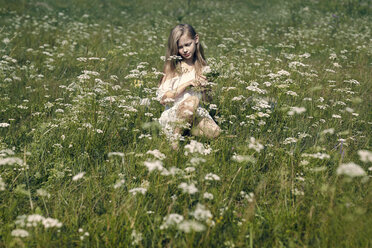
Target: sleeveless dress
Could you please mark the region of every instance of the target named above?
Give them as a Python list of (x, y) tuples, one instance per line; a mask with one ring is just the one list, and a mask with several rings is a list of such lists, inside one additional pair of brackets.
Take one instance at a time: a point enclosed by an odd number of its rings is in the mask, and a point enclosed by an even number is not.
[[(186, 99), (191, 96), (197, 96), (201, 100), (203, 95), (199, 92), (193, 91), (192, 88), (186, 90), (174, 99), (173, 105), (168, 105), (158, 120), (162, 127), (163, 131), (168, 138), (172, 140), (181, 138), (181, 135), (174, 135), (174, 129), (176, 125), (180, 123), (180, 121), (176, 113), (178, 106)], [(166, 92), (172, 90), (176, 90), (179, 86), (188, 81), (195, 79), (196, 75), (195, 68), (192, 71), (185, 73), (180, 76), (175, 77), (167, 80), (161, 84), (156, 93), (157, 99), (159, 102)], [(196, 117), (209, 118), (213, 120), (208, 111), (199, 105), (196, 111)]]

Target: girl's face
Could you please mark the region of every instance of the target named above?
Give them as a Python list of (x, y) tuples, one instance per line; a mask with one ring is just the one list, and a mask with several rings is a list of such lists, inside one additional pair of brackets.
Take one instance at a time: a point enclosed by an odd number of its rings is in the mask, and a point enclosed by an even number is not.
[(197, 43), (198, 45), (198, 34), (197, 36), (196, 34), (194, 39), (190, 38), (188, 34), (184, 33), (180, 38), (178, 42), (178, 51), (184, 60), (188, 61), (192, 61), (196, 48)]

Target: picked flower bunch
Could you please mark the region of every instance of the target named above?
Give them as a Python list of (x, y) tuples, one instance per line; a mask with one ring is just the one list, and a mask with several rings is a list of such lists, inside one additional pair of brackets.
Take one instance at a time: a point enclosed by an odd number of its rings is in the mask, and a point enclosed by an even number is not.
[(207, 66), (203, 68), (203, 75), (198, 77), (196, 80), (198, 86), (193, 86), (193, 90), (197, 92), (201, 92), (203, 101), (210, 102), (211, 102), (213, 96), (212, 87), (217, 84), (213, 83), (213, 81), (218, 77), (219, 73), (215, 71), (211, 71), (213, 70), (208, 66)]

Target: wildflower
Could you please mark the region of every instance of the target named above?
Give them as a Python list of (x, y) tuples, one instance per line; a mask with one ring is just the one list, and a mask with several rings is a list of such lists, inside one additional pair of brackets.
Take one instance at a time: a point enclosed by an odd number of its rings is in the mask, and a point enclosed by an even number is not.
[(32, 214), (34, 215), (29, 215), (27, 218), (27, 223), (28, 221), (27, 225), (28, 227), (35, 226), (33, 227), (37, 226), (38, 223), (43, 221), (45, 218), (42, 216), (38, 214)]
[(174, 225), (178, 225), (180, 223), (184, 220), (184, 217), (182, 215), (176, 214), (171, 214), (163, 218), (164, 221), (162, 225), (160, 227), (161, 230), (166, 229)]
[(290, 137), (286, 138), (283, 142), (283, 144), (287, 144), (296, 143), (298, 140), (296, 138), (292, 137)]
[(11, 165), (16, 164), (21, 165), (23, 164), (23, 160), (19, 158), (15, 157), (6, 157), (8, 158), (0, 159), (0, 165)]
[(7, 45), (9, 42), (10, 44), (10, 39), (6, 37), (6, 38), (3, 39), (2, 42)]
[(210, 104), (209, 107), (210, 110), (217, 110), (217, 105), (215, 104)]
[(164, 169), (163, 164), (160, 160), (155, 160), (157, 161), (145, 161), (144, 164), (148, 169), (150, 173), (151, 172), (154, 170), (157, 170), (162, 171)]
[(20, 238), (28, 237), (29, 235), (28, 231), (27, 231), (23, 229), (14, 229), (13, 231), (12, 229), (11, 235), (14, 237), (22, 237)]
[(247, 194), (245, 191), (241, 191), (240, 193), (241, 197), (242, 197), (247, 200), (247, 201), (251, 203), (252, 201), (253, 203), (254, 198), (254, 194), (255, 193), (251, 192)]
[(296, 114), (300, 114), (306, 111), (306, 108), (302, 107), (291, 107), (290, 111), (288, 111), (288, 115), (292, 116), (292, 115)]
[(192, 216), (197, 220), (201, 221), (205, 221), (209, 219), (213, 218), (213, 216), (209, 210), (203, 205), (199, 203), (198, 203), (195, 210), (189, 214)]
[(81, 172), (77, 174), (71, 179), (74, 181), (76, 181), (84, 177), (85, 173), (86, 172)]
[(39, 196), (44, 197), (50, 198), (51, 195), (45, 190), (43, 189), (38, 189), (36, 192)]
[(286, 94), (289, 95), (294, 96), (298, 96), (298, 94), (296, 92), (292, 91), (287, 91)]
[(136, 195), (137, 193), (141, 193), (142, 195), (146, 195), (144, 194), (148, 191), (147, 190), (146, 188), (138, 187), (139, 188), (134, 188), (130, 190), (129, 189), (129, 193), (133, 194), (131, 195)]
[(42, 220), (42, 224), (43, 224), (45, 228), (49, 228), (54, 227), (60, 228), (62, 225), (61, 221), (60, 223), (57, 219), (49, 218), (49, 217)]
[(350, 163), (345, 163), (340, 165), (337, 169), (336, 173), (339, 175), (346, 175), (350, 177), (354, 177), (365, 176), (366, 174), (366, 172), (358, 165), (352, 162), (348, 162)]
[(146, 154), (150, 154), (154, 156), (156, 158), (162, 160), (166, 158), (166, 156), (158, 150), (156, 149), (154, 150), (150, 150), (146, 152)]
[(296, 188), (295, 187), (292, 191), (293, 194), (296, 195), (304, 195), (304, 192), (300, 190), (299, 190)]
[(114, 186), (114, 189), (116, 189), (122, 186), (125, 182), (125, 180), (123, 179), (119, 179), (121, 180), (116, 180), (118, 181), (114, 184), (113, 188)]
[(187, 167), (184, 169), (186, 171), (184, 172), (191, 173), (195, 171), (195, 167)]
[(198, 189), (196, 188), (194, 183), (188, 184), (184, 182), (182, 183), (177, 187), (181, 189), (182, 189), (183, 193), (194, 194), (198, 192)]
[(205, 177), (205, 180), (214, 181), (219, 181), (220, 179), (220, 177), (219, 176), (212, 173), (208, 173)]
[(323, 153), (317, 152), (319, 153), (311, 154), (304, 153), (300, 156), (304, 157), (308, 157), (317, 158), (322, 160), (323, 159), (329, 159), (330, 157), (330, 155)]
[(256, 140), (254, 137), (250, 137), (250, 144), (248, 146), (249, 149), (252, 149), (258, 152), (259, 152), (265, 147), (257, 141)]
[(214, 197), (213, 194), (206, 192), (203, 194), (203, 197), (204, 199), (213, 200)]
[(8, 123), (0, 123), (0, 127), (8, 127), (11, 125)]
[(205, 226), (202, 224), (196, 221), (192, 220), (185, 220), (178, 225), (178, 229), (186, 233), (190, 233), (192, 231), (197, 232), (201, 232), (205, 230)]
[(372, 162), (372, 152), (371, 152), (367, 150), (359, 150), (358, 153), (359, 156), (361, 161), (366, 163), (368, 162)]
[(108, 155), (109, 159), (110, 157), (115, 156), (124, 157), (124, 153), (120, 152), (112, 152), (108, 153)]
[(305, 160), (302, 160), (300, 163), (300, 165), (305, 166), (309, 164), (309, 161)]
[(185, 148), (185, 153), (186, 157), (189, 153), (199, 153), (203, 155), (207, 155), (211, 153), (212, 149), (207, 146), (205, 148), (203, 144), (198, 142), (194, 140), (191, 140), (190, 144), (186, 145)]
[(204, 158), (194, 157), (190, 159), (190, 163), (195, 166), (195, 165), (199, 165), (198, 164), (206, 162), (206, 160)]
[(327, 133), (331, 134), (334, 134), (334, 128), (329, 128), (331, 129), (326, 129), (321, 132), (321, 134), (329, 134)]
[(0, 177), (0, 191), (4, 191), (5, 189), (6, 185), (1, 176)]
[(256, 160), (253, 156), (247, 155), (238, 155), (236, 154), (232, 156), (232, 160), (233, 160), (239, 163), (245, 162), (249, 162), (254, 163), (256, 162)]
[(142, 233), (138, 232), (135, 230), (133, 230), (131, 234), (132, 241), (132, 245), (137, 245), (142, 241), (143, 237), (142, 238)]
[(225, 241), (224, 243), (224, 247), (225, 246), (229, 248), (235, 248), (235, 245), (233, 241)]
[(290, 73), (289, 72), (284, 70), (281, 70), (277, 72), (277, 75), (282, 76), (290, 76)]

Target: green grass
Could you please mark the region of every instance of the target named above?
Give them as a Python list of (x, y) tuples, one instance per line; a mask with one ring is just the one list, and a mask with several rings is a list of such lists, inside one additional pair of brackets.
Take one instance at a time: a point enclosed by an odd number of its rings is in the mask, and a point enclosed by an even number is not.
[[(0, 1), (0, 205), (0, 247), (297, 247), (371, 247), (372, 223), (371, 161), (365, 161), (357, 153), (361, 150), (371, 151), (372, 63), (371, 30), (371, 5), (369, 1), (255, 1), (88, 1)], [(209, 111), (224, 132), (215, 141), (186, 136), (178, 152), (173, 151), (156, 121), (164, 109), (154, 98), (163, 64), (160, 57), (164, 55), (170, 29), (180, 22), (192, 24), (199, 34), (211, 69), (216, 72), (213, 102), (218, 107)], [(196, 221), (206, 229), (200, 232), (183, 232), (181, 224), (161, 228), (169, 214), (177, 214), (187, 220)], [(149, 172), (143, 162), (158, 160), (148, 152), (156, 149), (164, 154), (163, 167), (176, 173), (167, 176), (158, 171)], [(358, 164), (365, 172), (365, 176), (353, 177), (336, 173), (340, 165), (351, 162)], [(40, 221), (32, 227), (27, 219), (36, 214), (58, 220), (63, 226), (46, 228)], [(191, 139), (211, 148), (211, 154), (184, 154)], [(194, 184), (198, 191), (194, 194), (183, 193), (180, 183)], [(307, 110), (301, 114), (288, 115), (291, 107), (303, 107)], [(252, 161), (239, 162), (233, 159), (237, 155), (251, 156)], [(28, 232), (28, 237), (16, 237), (14, 229), (22, 229)], [(98, 73), (87, 79), (79, 79), (84, 70)], [(221, 180), (211, 181), (204, 179), (209, 172), (218, 175)], [(198, 216), (193, 212), (200, 207), (208, 217)], [(135, 188), (147, 189), (145, 194), (129, 192)], [(22, 163), (4, 162), (11, 158), (22, 158)], [(79, 172), (86, 172), (80, 180), (71, 180)], [(151, 105), (141, 105), (141, 100), (147, 98)], [(207, 192), (213, 195), (213, 199), (203, 198)], [(201, 162), (193, 164), (194, 158), (204, 158)], [(263, 145), (262, 149), (251, 148), (258, 143)], [(323, 159), (310, 156), (323, 153)]]

